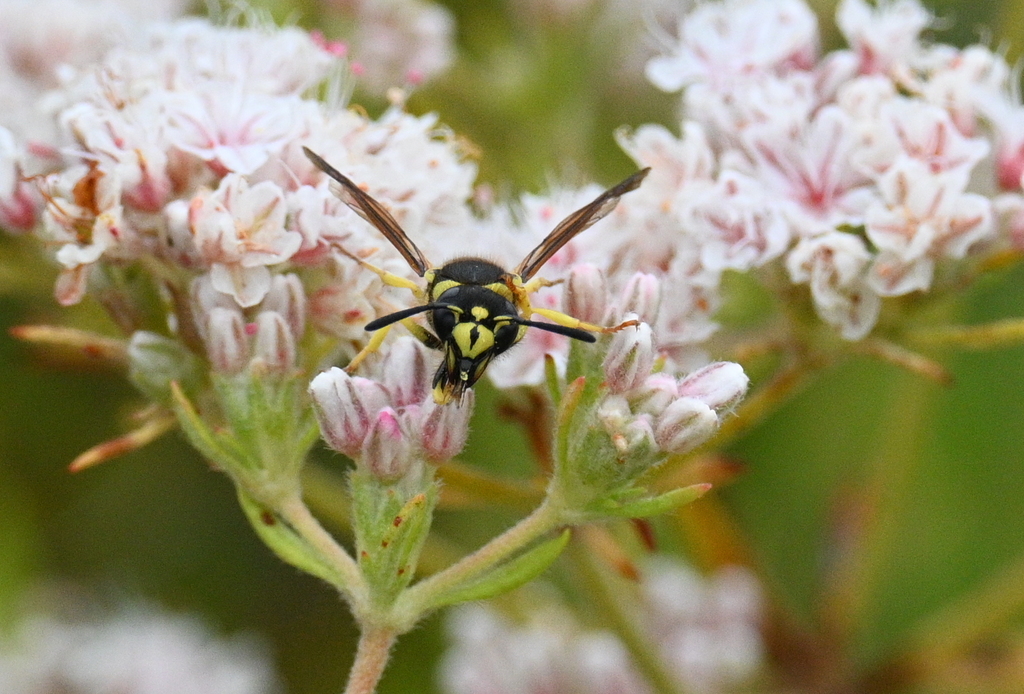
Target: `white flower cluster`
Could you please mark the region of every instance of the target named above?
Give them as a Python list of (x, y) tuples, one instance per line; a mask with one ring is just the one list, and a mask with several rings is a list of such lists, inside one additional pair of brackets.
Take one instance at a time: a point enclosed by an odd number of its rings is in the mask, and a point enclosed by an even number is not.
[[(46, 96), (33, 102), (37, 121), (54, 112), (52, 131), (27, 135), (21, 122), (0, 123), (0, 224), (12, 229), (33, 227), (38, 219), (62, 269), (55, 294), (62, 304), (77, 303), (91, 285), (109, 286), (111, 270), (142, 261), (162, 277), (177, 315), (170, 326), (200, 336), (217, 364), (238, 367), (236, 356), (250, 351), (239, 326), (257, 337), (256, 351), (285, 350), (303, 334), (282, 335), (280, 323), (302, 332), (307, 322), (343, 342), (339, 350), (353, 353), (365, 343), (364, 323), (394, 307), (377, 277), (337, 250), (366, 258), (387, 244), (331, 193), (327, 180), (301, 152), (304, 145), (320, 153), (386, 204), (412, 236), (440, 236), (467, 224), (475, 166), (465, 163), (453, 139), (431, 116), (414, 117), (395, 107), (376, 120), (316, 98), (321, 90), (341, 95), (350, 76), (333, 46), (296, 28), (215, 26), (203, 19), (140, 23), (133, 36), (102, 44), (99, 62), (63, 66)], [(258, 329), (258, 316), (276, 310), (282, 276), (289, 287), (299, 281), (301, 316), (283, 315)], [(372, 261), (396, 274), (411, 274), (391, 248)], [(30, 151), (44, 153), (34, 164), (53, 173), (25, 180)]]
[[(1010, 85), (1010, 71), (1001, 57), (980, 45), (962, 49), (924, 43), (920, 35), (932, 18), (915, 0), (869, 4), (862, 0), (843, 0), (837, 20), (851, 48), (819, 56), (816, 18), (802, 0), (726, 0), (699, 4), (679, 22), (678, 37), (647, 65), (647, 76), (659, 89), (682, 92), (683, 119), (680, 137), (655, 124), (619, 133), (620, 144), (639, 164), (653, 168), (642, 188), (626, 197), (605, 223), (572, 243), (553, 260), (545, 274), (557, 276), (559, 267), (587, 261), (620, 278), (639, 271), (658, 275), (666, 298), (656, 326), (660, 344), (681, 364), (692, 364), (693, 350), (718, 328), (711, 319), (720, 303), (720, 284), (724, 271), (752, 272), (775, 261), (794, 284), (808, 284), (818, 314), (850, 341), (865, 337), (874, 327), (884, 298), (929, 290), (945, 269), (971, 253), (1024, 239), (1024, 199), (1021, 195), (1021, 173), (1024, 169), (1024, 108)], [(551, 200), (527, 199), (524, 227), (532, 229), (550, 208), (563, 209), (563, 194)]]
[(38, 694), (42, 692), (65, 692), (69, 694), (231, 694), (274, 694), (282, 690), (266, 653), (254, 642), (236, 638), (228, 640), (215, 637), (199, 622), (191, 618), (169, 616), (146, 610), (128, 612), (110, 619), (89, 621), (66, 621), (44, 616), (32, 617), (19, 627), (10, 641), (0, 644), (0, 690), (7, 694)]
[[(569, 694), (647, 694), (652, 691), (632, 662), (624, 645), (609, 632), (584, 630), (565, 612), (550, 609), (533, 612), (527, 625), (514, 625), (487, 606), (473, 605), (456, 609), (449, 623), (454, 642), (443, 663), (440, 677), (443, 690), (449, 694), (534, 694), (557, 692)], [(748, 571), (728, 567), (704, 579), (691, 569), (669, 558), (659, 558), (644, 571), (641, 581), (641, 624), (669, 671), (674, 673), (685, 690), (707, 694), (730, 690), (751, 680), (765, 657), (758, 630), (762, 607), (759, 587)]]

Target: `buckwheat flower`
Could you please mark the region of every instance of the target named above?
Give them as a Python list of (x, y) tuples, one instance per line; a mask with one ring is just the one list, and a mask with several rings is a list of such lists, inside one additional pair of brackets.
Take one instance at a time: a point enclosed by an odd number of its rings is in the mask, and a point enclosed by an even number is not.
[(240, 306), (249, 307), (259, 303), (270, 289), (271, 274), (267, 266), (287, 261), (301, 246), (302, 238), (299, 233), (285, 229), (286, 206), (283, 193), (275, 184), (264, 182), (251, 186), (243, 177), (234, 174), (224, 177), (216, 191), (194, 198), (190, 206), (189, 219), (196, 246), (204, 260), (210, 264), (213, 287), (223, 293), (233, 296)]
[[(626, 283), (621, 293), (618, 309), (626, 313), (633, 313), (641, 323), (653, 324), (658, 320), (662, 298), (662, 283), (658, 276), (644, 272), (637, 272), (632, 275)], [(616, 320), (622, 320), (617, 315)]]
[(246, 365), (249, 355), (249, 341), (246, 332), (244, 317), (238, 308), (213, 307), (204, 317), (201, 331), (205, 338), (208, 358), (215, 371), (227, 374), (240, 372)]
[(859, 59), (859, 72), (864, 74), (887, 73), (894, 67), (911, 59), (918, 48), (918, 36), (932, 22), (932, 15), (916, 0), (884, 0), (873, 6), (862, 0), (842, 0), (836, 12), (836, 24)]
[(878, 120), (863, 128), (860, 146), (849, 153), (856, 166), (873, 177), (882, 176), (902, 155), (921, 162), (933, 173), (959, 169), (970, 172), (990, 151), (989, 143), (981, 138), (967, 138), (961, 133), (946, 110), (917, 99), (895, 96), (879, 106)]
[(0, 226), (9, 231), (25, 231), (34, 227), (37, 217), (38, 195), (34, 193), (28, 184), (22, 180), (23, 152), (16, 143), (13, 134), (6, 128), (0, 125)]
[(687, 229), (701, 239), (700, 250), (701, 261), (705, 268), (715, 272), (730, 269), (744, 271), (761, 265), (782, 254), (790, 242), (790, 229), (778, 206), (768, 199), (761, 184), (747, 177), (727, 170), (720, 177), (713, 194), (693, 203), (686, 211)]
[(753, 574), (739, 567), (725, 567), (704, 578), (682, 563), (667, 557), (657, 557), (644, 568), (641, 575), (642, 605), (647, 625), (659, 647), (660, 654), (669, 663), (681, 682), (694, 691), (703, 692), (731, 691), (754, 677), (764, 660), (765, 650), (760, 633), (760, 623), (763, 611), (761, 591)]
[(274, 276), (269, 289), (261, 305), (264, 310), (275, 312), (282, 316), (295, 340), (300, 341), (305, 332), (307, 305), (307, 299), (304, 286), (298, 276), (292, 273)]
[(435, 465), (439, 465), (452, 459), (462, 451), (468, 438), (469, 428), (469, 420), (473, 411), (474, 391), (468, 389), (458, 406), (440, 405), (433, 401), (432, 397), (424, 400), (421, 409), (421, 419), (417, 424), (421, 433), (420, 443), (427, 462)]
[(286, 144), (307, 131), (307, 119), (319, 106), (296, 95), (270, 95), (249, 91), (240, 84), (226, 85), (211, 83), (206, 89), (177, 93), (165, 104), (168, 142), (181, 151), (190, 153), (207, 162), (220, 175), (230, 172), (241, 174), (251, 174), (283, 149)]
[(680, 22), (678, 30), (678, 44), (668, 47), (669, 54), (653, 58), (647, 65), (646, 76), (655, 86), (666, 91), (676, 91), (693, 82), (707, 82), (718, 88), (727, 88), (734, 80), (794, 67), (805, 67), (813, 63), (817, 50), (817, 25), (815, 15), (799, 0), (727, 0), (700, 5)]
[(596, 323), (603, 321), (607, 307), (607, 285), (605, 277), (598, 267), (589, 263), (583, 263), (573, 267), (567, 280), (566, 301), (567, 313), (585, 322)]
[(680, 454), (692, 450), (709, 439), (719, 425), (719, 419), (714, 410), (705, 403), (695, 398), (683, 397), (673, 401), (655, 418), (653, 428), (654, 438), (659, 448), (667, 453)]
[(749, 379), (739, 364), (728, 362), (715, 362), (689, 374), (678, 382), (678, 393), (679, 397), (692, 397), (700, 400), (716, 411), (730, 412), (742, 399), (749, 384)]
[(335, 367), (317, 375), (311, 382), (309, 390), (324, 439), (330, 447), (354, 459), (362, 453), (363, 445), (380, 410), (387, 406), (388, 395), (383, 386), (369, 379), (350, 376), (341, 369)]
[(275, 311), (267, 311), (259, 312), (255, 324), (252, 365), (257, 367), (260, 373), (273, 372), (286, 374), (296, 367), (297, 346), (295, 337), (288, 323), (283, 316)]
[(409, 471), (413, 463), (413, 443), (408, 434), (403, 431), (397, 412), (389, 406), (378, 411), (365, 437), (360, 454), (360, 458), (372, 473), (382, 481), (386, 483), (398, 481)]
[(868, 284), (867, 273), (872, 257), (862, 239), (852, 234), (834, 231), (801, 240), (786, 258), (786, 266), (793, 283), (809, 283), (816, 310), (823, 320), (839, 329), (842, 336), (848, 340), (860, 340), (872, 330), (880, 311), (881, 298)]
[[(926, 51), (926, 58), (916, 61), (916, 67), (924, 72), (923, 79), (913, 86), (925, 100), (946, 110), (959, 130), (966, 136), (977, 136), (981, 130), (980, 119), (1001, 128), (985, 107), (994, 100), (999, 100), (1008, 97), (1012, 71), (1003, 56), (982, 45), (974, 45), (961, 49), (936, 44)], [(1018, 96), (1011, 99), (1015, 103), (1020, 102)]]
[(963, 258), (973, 244), (991, 235), (994, 229), (991, 202), (981, 195), (962, 192), (967, 183), (964, 171), (954, 170), (933, 172), (928, 165), (914, 159), (902, 159), (881, 178), (879, 186), (885, 204), (876, 204), (866, 212), (866, 234), (879, 250), (879, 255), (872, 267), (869, 277), (872, 289), (884, 296), (905, 294), (915, 290), (925, 290), (930, 286), (936, 258), (942, 257)]
[[(626, 328), (614, 334), (603, 363), (605, 373), (606, 383), (612, 392), (621, 393), (635, 389), (650, 373), (656, 356), (656, 349), (651, 328), (647, 323), (640, 323), (634, 327)], [(625, 320), (636, 320), (635, 314), (626, 314)]]
[(455, 610), (448, 625), (453, 643), (442, 664), (439, 677), (442, 690), (450, 694), (545, 694), (551, 692), (563, 692), (569, 694), (650, 694), (651, 690), (638, 674), (622, 644), (608, 632), (586, 632), (574, 623), (570, 615), (558, 610), (535, 613), (526, 624), (513, 624), (487, 606), (471, 605)]
[(272, 694), (282, 691), (266, 650), (261, 644), (249, 638), (216, 636), (197, 620), (189, 617), (161, 614), (149, 609), (129, 611), (100, 620), (67, 621), (45, 616), (33, 616), (15, 629), (13, 637), (0, 648), (0, 690), (7, 694), (37, 694), (41, 692), (144, 694)]
[(55, 258), (62, 267), (55, 291), (56, 299), (63, 305), (72, 305), (79, 302), (85, 294), (90, 268), (107, 253), (115, 253), (119, 250), (129, 252), (135, 240), (131, 230), (124, 222), (123, 209), (120, 203), (120, 182), (117, 177), (94, 167), (73, 167), (61, 173), (46, 177), (43, 186), (49, 199), (43, 217), (45, 232), (59, 246)]

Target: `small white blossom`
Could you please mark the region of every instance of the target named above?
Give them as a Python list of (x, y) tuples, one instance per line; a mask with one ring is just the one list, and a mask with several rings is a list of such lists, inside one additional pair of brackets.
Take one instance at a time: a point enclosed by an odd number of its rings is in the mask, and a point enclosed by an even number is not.
[(0, 690), (7, 694), (32, 694), (55, 691), (82, 693), (116, 692), (122, 694), (271, 694), (282, 691), (264, 649), (250, 640), (238, 638), (226, 639), (215, 637), (196, 619), (158, 614), (148, 609), (123, 613), (102, 621), (74, 622), (39, 616), (30, 618), (15, 631), (13, 639), (0, 647)]

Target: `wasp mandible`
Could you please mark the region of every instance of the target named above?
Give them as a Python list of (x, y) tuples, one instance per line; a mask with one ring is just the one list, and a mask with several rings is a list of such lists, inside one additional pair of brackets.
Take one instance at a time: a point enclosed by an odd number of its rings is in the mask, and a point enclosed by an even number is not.
[[(339, 184), (335, 192), (341, 200), (382, 233), (426, 284), (425, 288), (410, 280), (385, 271), (361, 260), (362, 264), (378, 274), (386, 285), (412, 290), (420, 304), (370, 321), (364, 328), (376, 334), (346, 368), (352, 371), (368, 354), (379, 348), (391, 326), (400, 321), (423, 345), (445, 353), (432, 381), (434, 401), (443, 405), (458, 400), (480, 378), (493, 358), (519, 342), (531, 327), (591, 343), (596, 341), (593, 332), (612, 332), (636, 324), (632, 320), (610, 328), (586, 323), (562, 312), (530, 306), (529, 294), (553, 283), (533, 276), (569, 240), (611, 212), (624, 194), (637, 189), (651, 168), (636, 172), (560, 222), (511, 272), (488, 260), (475, 257), (458, 257), (437, 268), (430, 263), (386, 208), (315, 153), (304, 147), (304, 152), (314, 165)], [(409, 318), (425, 312), (432, 332)], [(549, 319), (551, 323), (529, 320), (534, 313)]]

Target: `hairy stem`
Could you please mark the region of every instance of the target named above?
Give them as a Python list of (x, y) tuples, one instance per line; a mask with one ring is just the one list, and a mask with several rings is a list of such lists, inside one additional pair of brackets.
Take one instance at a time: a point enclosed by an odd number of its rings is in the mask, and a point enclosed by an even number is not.
[(540, 506), (514, 526), (479, 549), (448, 568), (412, 586), (401, 596), (395, 612), (415, 618), (432, 607), (436, 598), (445, 592), (477, 577), (494, 568), (561, 524), (561, 513), (546, 499)]
[(298, 494), (287, 498), (275, 509), (289, 524), (292, 528), (317, 550), (321, 557), (335, 569), (341, 578), (341, 584), (336, 587), (351, 601), (354, 608), (367, 603), (366, 587), (361, 573), (355, 561), (348, 553), (321, 525), (311, 513)]
[(385, 628), (367, 627), (360, 635), (355, 658), (349, 677), (348, 683), (345, 690), (345, 694), (373, 694), (388, 662), (391, 648), (395, 641), (397, 634), (393, 629)]

